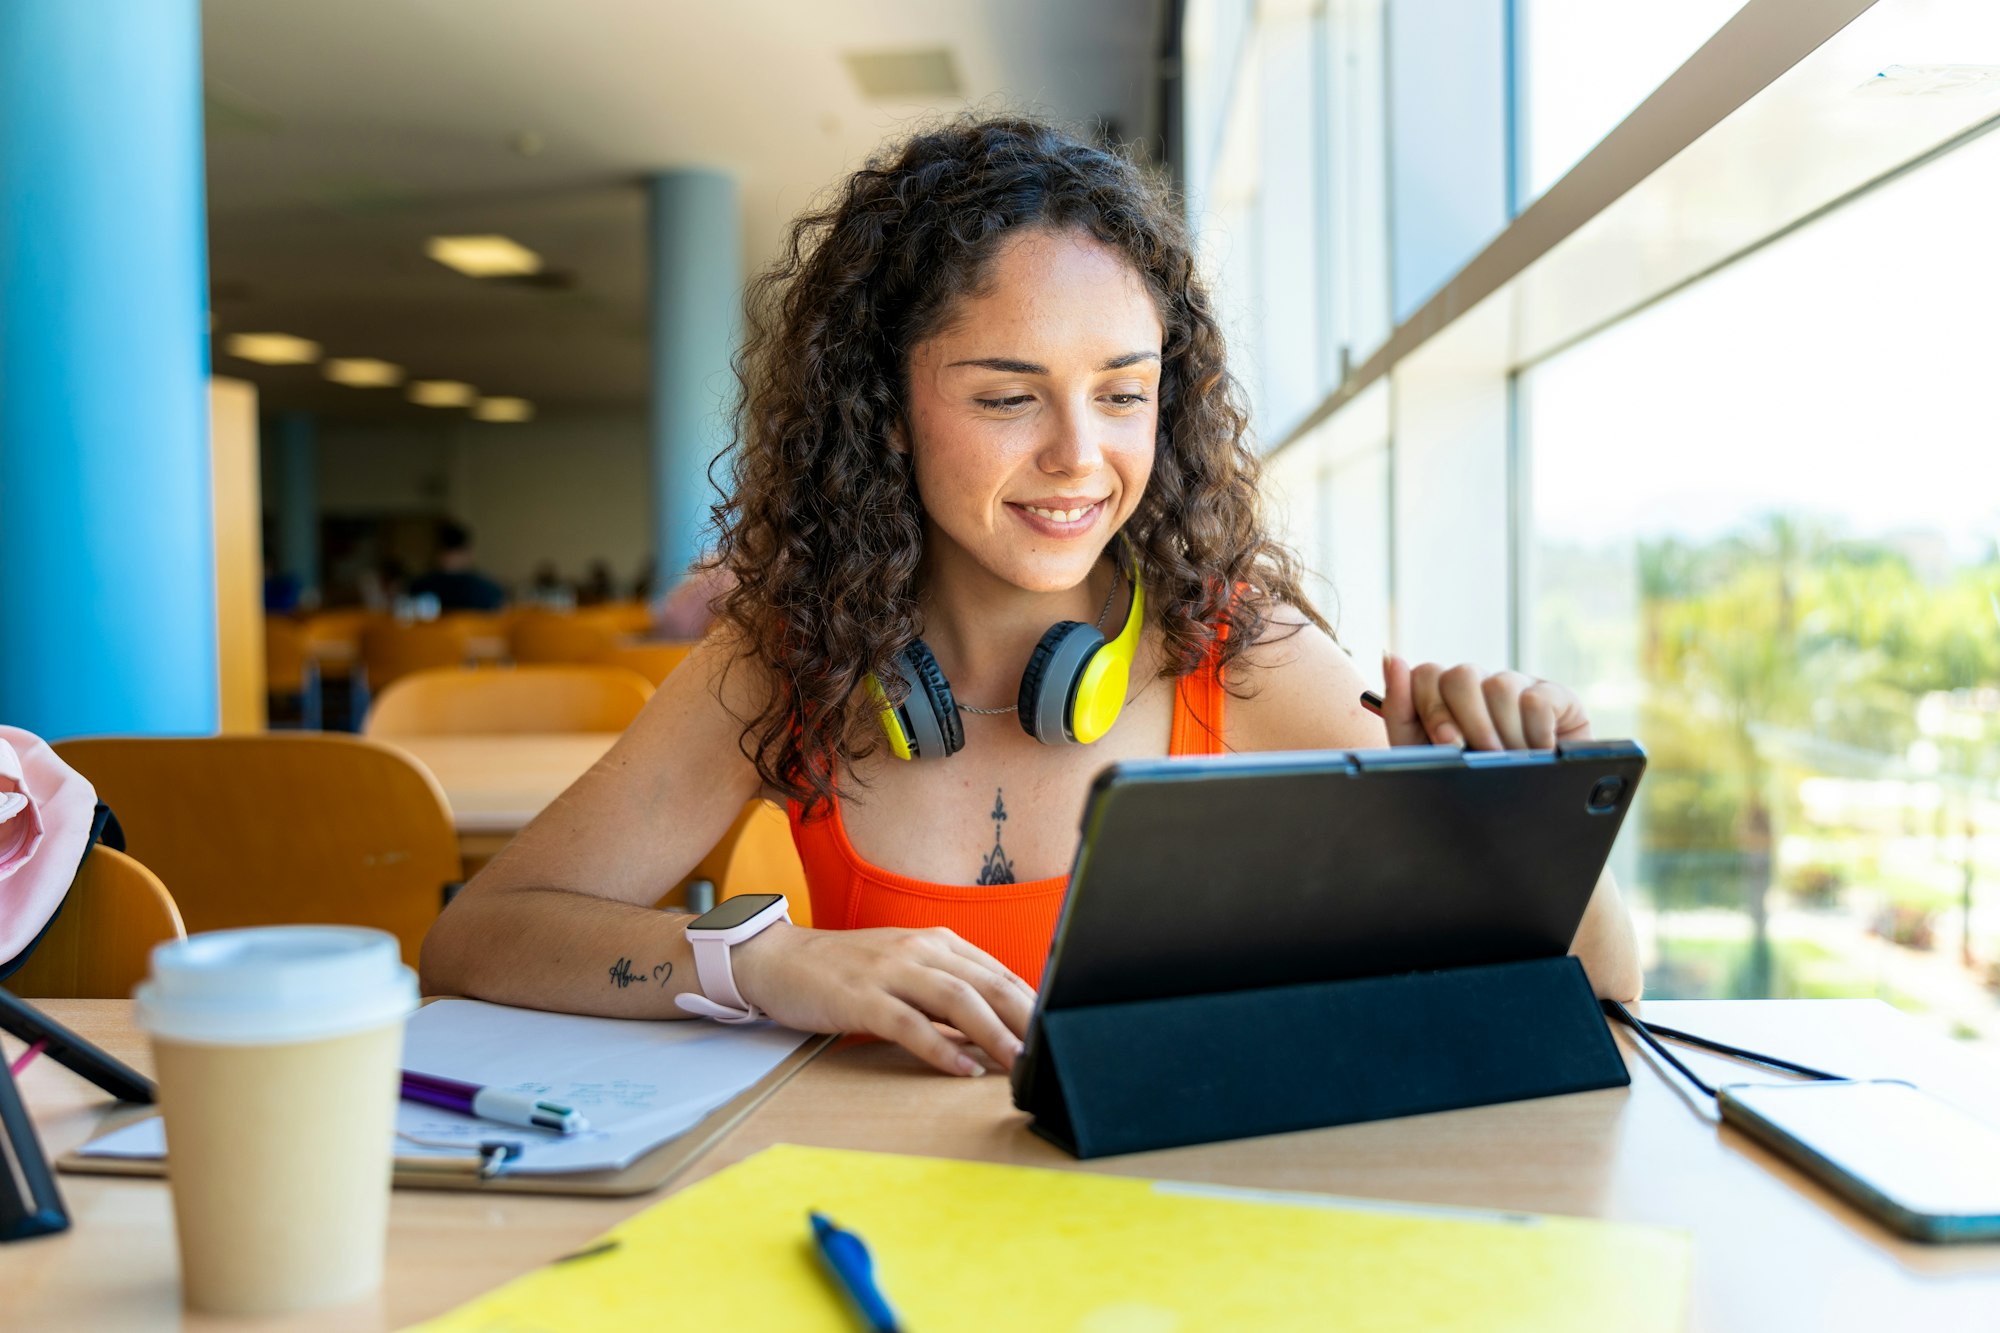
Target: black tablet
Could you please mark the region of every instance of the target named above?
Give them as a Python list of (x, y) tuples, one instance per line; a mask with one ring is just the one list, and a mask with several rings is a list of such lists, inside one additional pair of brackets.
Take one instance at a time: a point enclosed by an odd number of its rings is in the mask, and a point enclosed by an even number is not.
[(1046, 1011), (1178, 996), (1554, 957), (1567, 952), (1645, 767), (1644, 751), (1634, 742), (1605, 740), (1540, 751), (1466, 752), (1453, 747), (1265, 753), (1118, 763), (1101, 773), (1087, 797), (1079, 849), (1044, 973), (1026, 1051), (1014, 1070), (1017, 1105), (1032, 1082), (1041, 1018)]

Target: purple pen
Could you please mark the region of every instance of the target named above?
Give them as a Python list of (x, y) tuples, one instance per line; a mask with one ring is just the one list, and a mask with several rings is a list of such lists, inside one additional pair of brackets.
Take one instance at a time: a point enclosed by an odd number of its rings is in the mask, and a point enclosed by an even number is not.
[(402, 1074), (401, 1098), (499, 1122), (552, 1130), (562, 1134), (575, 1134), (589, 1127), (587, 1120), (569, 1107), (539, 1099), (531, 1095), (471, 1084), (406, 1070)]

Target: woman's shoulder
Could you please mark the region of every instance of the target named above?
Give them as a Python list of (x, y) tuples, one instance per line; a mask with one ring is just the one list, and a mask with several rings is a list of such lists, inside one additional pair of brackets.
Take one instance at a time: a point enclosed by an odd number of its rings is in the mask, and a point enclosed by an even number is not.
[(1231, 749), (1240, 751), (1377, 747), (1388, 743), (1382, 721), (1360, 704), (1360, 695), (1368, 685), (1348, 653), (1304, 613), (1286, 603), (1275, 603), (1265, 610), (1263, 627), (1256, 639), (1231, 660), (1224, 677), (1231, 696), (1225, 734)]

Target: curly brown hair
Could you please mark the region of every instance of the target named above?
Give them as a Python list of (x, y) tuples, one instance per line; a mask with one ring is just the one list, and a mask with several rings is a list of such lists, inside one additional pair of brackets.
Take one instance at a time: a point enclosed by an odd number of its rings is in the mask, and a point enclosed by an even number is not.
[(859, 688), (875, 672), (898, 703), (907, 692), (889, 664), (922, 630), (917, 583), (925, 530), (909, 457), (890, 447), (892, 431), (906, 431), (906, 374), (911, 350), (947, 324), (958, 300), (976, 293), (1002, 240), (1021, 227), (1085, 233), (1124, 256), (1147, 283), (1164, 325), (1155, 464), (1141, 501), (1124, 528), (1165, 640), (1166, 678), (1192, 673), (1212, 654), (1227, 666), (1264, 634), (1273, 605), (1285, 602), (1326, 628), (1301, 591), (1298, 560), (1267, 535), (1259, 500), (1259, 466), (1239, 388), (1226, 369), (1224, 341), (1173, 197), (1129, 158), (1030, 118), (964, 116), (885, 149), (792, 224), (781, 257), (750, 285), (735, 407), (729, 498), (714, 508), (719, 560), (737, 579), (716, 610), (742, 652), (770, 675), (763, 710), (747, 720), (740, 744), (765, 781), (815, 811), (830, 795), (839, 768), (871, 752), (875, 709)]

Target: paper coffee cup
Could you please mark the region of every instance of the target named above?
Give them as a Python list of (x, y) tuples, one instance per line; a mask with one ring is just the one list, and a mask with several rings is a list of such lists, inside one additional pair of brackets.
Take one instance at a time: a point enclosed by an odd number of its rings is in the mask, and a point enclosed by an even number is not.
[(383, 931), (335, 926), (292, 926), (209, 932), (159, 946), (151, 956), (151, 977), (135, 991), (137, 1025), (151, 1036), (166, 1136), (185, 1302), (191, 1309), (228, 1314), (273, 1314), (338, 1304), (364, 1296), (381, 1284), (404, 1021), (418, 1001), (415, 974), (401, 963), (397, 939)]

